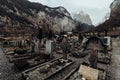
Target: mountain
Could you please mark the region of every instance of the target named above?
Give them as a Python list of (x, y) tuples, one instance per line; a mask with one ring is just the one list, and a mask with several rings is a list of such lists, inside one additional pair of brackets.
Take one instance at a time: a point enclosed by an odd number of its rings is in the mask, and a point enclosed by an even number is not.
[(11, 32), (20, 32), (25, 31), (26, 33), (26, 31), (30, 32), (34, 29), (35, 29), (41, 26), (43, 27), (45, 31), (49, 31), (47, 30), (51, 29), (55, 32), (59, 32), (64, 30), (65, 31), (71, 31), (74, 27), (75, 25), (73, 20), (70, 14), (65, 8), (60, 6), (58, 7), (53, 8), (51, 7), (46, 6), (39, 3), (30, 2), (27, 0), (0, 0), (0, 22), (2, 26), (4, 23), (4, 27), (1, 27), (5, 29), (5, 31), (10, 33)]
[(116, 26), (118, 25), (119, 27), (120, 23), (120, 0), (114, 0), (110, 7), (111, 11), (110, 18), (109, 20), (113, 21), (113, 25), (117, 25)]
[(76, 13), (72, 13), (74, 14), (72, 15), (74, 20), (75, 20), (76, 25), (75, 28), (75, 32), (85, 32), (89, 31), (95, 27), (92, 25), (92, 21), (89, 15), (83, 12), (84, 11), (80, 11)]
[(73, 14), (73, 19), (74, 19), (82, 23), (86, 23), (87, 24), (92, 25), (92, 21), (89, 15), (85, 13), (82, 11), (78, 12)]
[(111, 11), (110, 13), (110, 17), (104, 22), (97, 26), (98, 28), (98, 30), (104, 30), (102, 29), (107, 30), (109, 28), (115, 27), (116, 26), (120, 26), (120, 0), (115, 0), (111, 3), (110, 7)]

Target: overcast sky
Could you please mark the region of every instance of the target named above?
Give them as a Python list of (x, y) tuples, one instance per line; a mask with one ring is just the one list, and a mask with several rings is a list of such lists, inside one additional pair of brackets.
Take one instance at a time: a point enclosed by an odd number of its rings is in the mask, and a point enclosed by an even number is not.
[(106, 14), (110, 12), (109, 5), (110, 7), (110, 4), (115, 0), (30, 0), (28, 1), (43, 3), (41, 4), (47, 5), (51, 7), (63, 6), (64, 7), (68, 10), (71, 14), (76, 12), (83, 11), (88, 14), (89, 14), (92, 20), (92, 22), (94, 25), (98, 24), (102, 22)]

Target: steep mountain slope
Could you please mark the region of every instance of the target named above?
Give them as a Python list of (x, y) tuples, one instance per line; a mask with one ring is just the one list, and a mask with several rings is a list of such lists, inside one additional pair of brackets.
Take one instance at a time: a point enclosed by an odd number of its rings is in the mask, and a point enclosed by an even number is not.
[(120, 0), (114, 0), (112, 4), (110, 6), (111, 11), (109, 19), (107, 20), (103, 23), (99, 25), (98, 24), (98, 29), (101, 30), (108, 30), (106, 29), (111, 28), (116, 26), (120, 26)]
[[(25, 28), (23, 27), (28, 27), (28, 25), (30, 29), (30, 26), (33, 30), (34, 26), (36, 28), (41, 26), (47, 31), (49, 29), (51, 29), (55, 31), (55, 32), (59, 32), (64, 29), (66, 31), (71, 31), (73, 27), (74, 29), (74, 24), (73, 24), (74, 22), (71, 17), (69, 13), (65, 8), (61, 7), (51, 8), (47, 6), (43, 5), (39, 3), (34, 3), (30, 2), (27, 0), (0, 0), (0, 22), (4, 23), (6, 28), (8, 29), (10, 28), (11, 30), (11, 27), (17, 28), (18, 29), (22, 27)], [(6, 30), (8, 31), (10, 30), (8, 30)]]
[(113, 25), (117, 25), (116, 26), (118, 25), (119, 27), (120, 23), (120, 0), (114, 0), (110, 7), (111, 11), (110, 20), (113, 21)]

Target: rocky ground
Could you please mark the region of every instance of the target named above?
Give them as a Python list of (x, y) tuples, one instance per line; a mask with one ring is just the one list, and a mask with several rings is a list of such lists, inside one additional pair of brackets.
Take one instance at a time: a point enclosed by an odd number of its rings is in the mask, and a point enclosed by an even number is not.
[[(112, 63), (109, 65), (103, 65), (108, 67), (108, 76), (107, 74), (108, 78), (107, 80), (120, 80), (120, 40), (113, 39), (113, 51), (111, 52), (112, 54)], [(1, 46), (0, 47), (0, 80), (21, 80), (20, 76), (21, 78), (21, 72), (17, 72), (13, 67), (13, 64), (9, 63), (6, 57), (2, 51)], [(84, 61), (86, 61), (84, 62), (88, 61), (88, 58), (87, 57), (83, 58), (78, 58), (70, 57), (69, 55), (69, 59), (75, 60), (77, 65), (78, 65)], [(52, 77), (54, 78), (50, 80), (60, 80), (61, 79), (59, 77), (62, 77), (66, 75), (60, 75), (65, 73), (64, 72), (61, 72), (61, 74), (58, 74), (57, 77)], [(61, 56), (62, 58), (62, 54), (58, 54), (54, 53), (55, 57), (59, 57)], [(64, 70), (65, 72), (67, 71), (65, 70)], [(69, 71), (68, 69), (67, 72)], [(71, 69), (70, 67), (69, 69)], [(58, 78), (59, 78), (59, 79), (56, 79)]]

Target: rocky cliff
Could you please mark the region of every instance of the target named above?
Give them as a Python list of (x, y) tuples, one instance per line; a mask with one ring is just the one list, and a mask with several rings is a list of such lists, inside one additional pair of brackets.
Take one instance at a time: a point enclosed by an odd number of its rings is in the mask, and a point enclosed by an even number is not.
[(116, 26), (120, 26), (120, 0), (115, 0), (111, 3), (110, 8), (111, 10), (109, 19), (108, 19), (104, 22), (102, 24), (98, 25), (98, 29), (102, 29), (100, 30), (105, 29), (107, 29), (111, 27), (111, 28)]
[(113, 25), (120, 25), (120, 0), (114, 0), (110, 7), (111, 11), (110, 18), (111, 21), (113, 21)]
[(72, 14), (74, 21), (75, 19), (76, 25), (75, 27), (76, 29), (75, 28), (76, 32), (85, 32), (90, 30), (95, 27), (92, 25), (92, 21), (89, 15), (83, 12), (84, 11), (80, 11), (76, 13), (73, 13), (73, 16)]
[(114, 2), (110, 5), (111, 13), (111, 17), (120, 16), (120, 0), (114, 0)]
[[(4, 22), (4, 25), (5, 29), (9, 32), (13, 30), (14, 29), (11, 29), (11, 27), (19, 30), (22, 28), (24, 28), (28, 27), (33, 29), (41, 26), (47, 31), (49, 29), (51, 29), (55, 31), (55, 32), (59, 32), (63, 30), (67, 31), (71, 31), (74, 26), (74, 22), (69, 13), (65, 8), (60, 6), (61, 7), (57, 7), (53, 8), (43, 5), (39, 3), (36, 3), (30, 2), (27, 0), (0, 0), (0, 18), (1, 26)], [(9, 30), (10, 28), (11, 30)]]
[(87, 24), (92, 25), (92, 21), (89, 15), (83, 12), (84, 11), (79, 11), (81, 12), (75, 13), (73, 15), (73, 19), (74, 19), (82, 23), (86, 23)]

